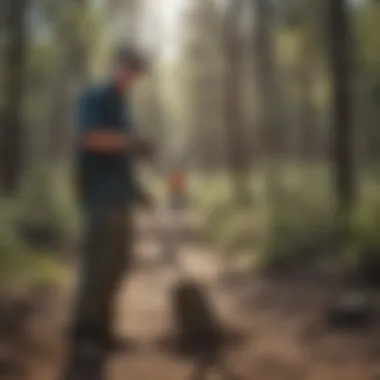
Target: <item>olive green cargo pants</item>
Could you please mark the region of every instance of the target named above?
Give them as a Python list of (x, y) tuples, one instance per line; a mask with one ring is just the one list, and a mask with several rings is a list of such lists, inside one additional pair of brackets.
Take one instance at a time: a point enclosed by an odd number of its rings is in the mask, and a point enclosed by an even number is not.
[(82, 253), (76, 304), (74, 305), (73, 326), (73, 337), (74, 342), (89, 341), (98, 344), (107, 344), (112, 337), (113, 321), (115, 313), (115, 298), (122, 280), (130, 272), (132, 257), (132, 242), (133, 238), (132, 207), (128, 209), (123, 208), (87, 213), (85, 222), (84, 248)]

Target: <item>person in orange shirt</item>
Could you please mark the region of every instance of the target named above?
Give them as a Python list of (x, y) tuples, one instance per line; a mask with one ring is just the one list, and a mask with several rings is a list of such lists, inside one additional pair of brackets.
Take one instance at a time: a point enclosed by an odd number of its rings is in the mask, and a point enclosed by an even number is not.
[(181, 208), (185, 205), (186, 199), (186, 191), (187, 185), (186, 176), (183, 172), (175, 171), (169, 177), (169, 201), (171, 208), (178, 209), (176, 208)]
[(170, 215), (168, 229), (168, 234), (163, 247), (163, 261), (168, 264), (173, 265), (177, 265), (177, 259), (180, 243), (180, 237), (182, 234), (184, 226), (183, 227), (182, 212), (186, 203), (186, 192), (187, 182), (185, 173), (178, 171), (173, 171), (167, 178), (167, 187), (166, 189), (168, 210)]

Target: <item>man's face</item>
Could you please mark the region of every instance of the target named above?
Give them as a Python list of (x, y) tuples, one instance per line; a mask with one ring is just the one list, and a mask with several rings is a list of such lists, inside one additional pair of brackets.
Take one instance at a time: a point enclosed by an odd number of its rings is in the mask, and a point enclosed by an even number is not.
[(125, 89), (135, 85), (133, 84), (139, 80), (143, 73), (142, 70), (140, 70), (136, 68), (132, 68), (126, 65), (118, 65), (116, 68), (116, 80), (119, 86)]

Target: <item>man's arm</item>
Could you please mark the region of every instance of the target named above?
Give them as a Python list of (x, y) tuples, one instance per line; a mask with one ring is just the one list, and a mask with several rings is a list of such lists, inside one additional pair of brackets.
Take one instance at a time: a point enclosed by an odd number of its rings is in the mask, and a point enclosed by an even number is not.
[(135, 145), (132, 136), (125, 135), (124, 133), (110, 131), (104, 130), (106, 128), (92, 127), (92, 131), (82, 133), (81, 138), (81, 144), (84, 149), (91, 152), (101, 154), (121, 154), (129, 150), (134, 150)]
[(132, 186), (134, 187), (132, 188), (133, 194), (133, 198), (137, 205), (142, 207), (146, 209), (152, 209), (154, 205), (154, 202), (152, 197), (150, 193), (147, 192), (145, 188), (144, 188), (134, 177)]
[(111, 154), (121, 154), (129, 151), (143, 157), (151, 156), (152, 152), (152, 148), (149, 142), (134, 136), (123, 133), (111, 131), (112, 130), (107, 131), (101, 128), (93, 128), (93, 131), (84, 133), (81, 138), (81, 144), (84, 149), (95, 153), (108, 155)]
[(102, 101), (97, 94), (89, 93), (80, 99), (78, 107), (79, 143), (82, 148), (87, 151), (102, 155), (107, 155), (122, 154), (129, 151), (141, 155), (150, 155), (151, 151), (150, 144), (144, 140), (140, 139), (135, 136), (116, 131), (110, 126), (103, 124), (102, 105)]
[(78, 103), (77, 123), (78, 127), (78, 134), (77, 138), (78, 143), (83, 150), (99, 154), (103, 154), (107, 155), (112, 154), (119, 154), (123, 153), (132, 147), (132, 138), (120, 132), (116, 131), (110, 126), (104, 124), (103, 101), (99, 93), (89, 91), (83, 94)]

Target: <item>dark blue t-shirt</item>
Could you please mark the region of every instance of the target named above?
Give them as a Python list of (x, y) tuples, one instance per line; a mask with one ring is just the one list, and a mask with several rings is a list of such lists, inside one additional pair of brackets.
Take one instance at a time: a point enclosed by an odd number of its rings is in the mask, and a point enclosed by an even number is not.
[(76, 167), (81, 183), (81, 199), (85, 208), (91, 210), (122, 206), (131, 201), (134, 195), (134, 181), (132, 157), (127, 152), (123, 154), (105, 155), (87, 151), (80, 146), (79, 142), (82, 135), (93, 130), (115, 131), (130, 134), (132, 130), (130, 112), (123, 96), (111, 83), (88, 88), (79, 96), (76, 119), (78, 146)]

